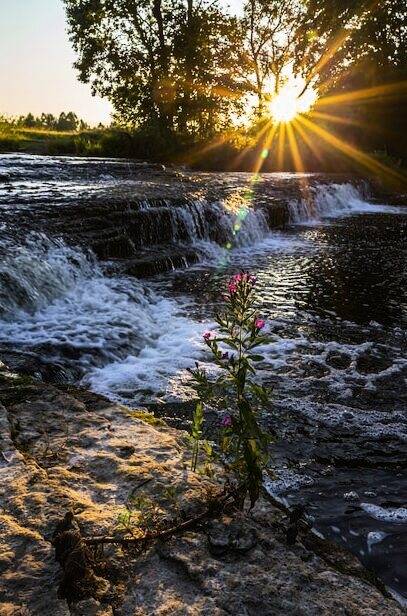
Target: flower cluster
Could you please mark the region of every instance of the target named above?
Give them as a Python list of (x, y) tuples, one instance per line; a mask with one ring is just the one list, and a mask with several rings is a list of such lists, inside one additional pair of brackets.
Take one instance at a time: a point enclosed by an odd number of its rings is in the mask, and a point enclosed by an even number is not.
[[(224, 295), (226, 307), (224, 315), (217, 315), (215, 320), (218, 326), (216, 333), (205, 332), (203, 336), (204, 342), (211, 352), (214, 363), (220, 368), (220, 374), (214, 380), (209, 378), (205, 371), (197, 366), (195, 370), (190, 370), (194, 380), (194, 387), (198, 395), (199, 401), (194, 417), (193, 425), (199, 425), (199, 430), (195, 429), (197, 441), (201, 438), (201, 425), (204, 420), (203, 410), (204, 404), (216, 405), (227, 412), (222, 421), (220, 432), (219, 449), (225, 456), (227, 469), (240, 481), (244, 491), (249, 493), (252, 506), (258, 497), (262, 479), (262, 474), (268, 455), (269, 436), (262, 431), (257, 419), (257, 412), (269, 404), (270, 392), (256, 382), (256, 363), (265, 359), (258, 352), (258, 347), (271, 341), (262, 331), (265, 327), (265, 321), (257, 317), (254, 307), (255, 300), (254, 293), (256, 278), (248, 272), (241, 272), (228, 281), (229, 294)], [(193, 458), (196, 467), (198, 454)]]
[(256, 284), (257, 279), (248, 272), (242, 272), (236, 275), (235, 275), (233, 279), (228, 282), (228, 284), (230, 295), (235, 295), (238, 285), (242, 283), (247, 283), (253, 286)]
[[(223, 297), (226, 302), (231, 302), (232, 306), (239, 305), (242, 299), (250, 302), (253, 288), (258, 279), (247, 271), (236, 274), (232, 279), (228, 281), (229, 295), (223, 293)], [(253, 324), (253, 329), (259, 331), (263, 329), (266, 324), (264, 320), (254, 317)], [(213, 334), (208, 331), (203, 334), (203, 338), (206, 343), (213, 342), (216, 340)], [(222, 360), (229, 359), (229, 352), (224, 352), (220, 357)], [(244, 304), (242, 308), (246, 308)]]

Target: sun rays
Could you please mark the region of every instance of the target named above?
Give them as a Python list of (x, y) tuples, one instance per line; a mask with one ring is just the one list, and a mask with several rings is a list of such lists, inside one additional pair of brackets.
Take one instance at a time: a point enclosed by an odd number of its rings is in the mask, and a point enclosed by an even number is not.
[(344, 162), (343, 167), (349, 166), (355, 170), (364, 171), (379, 177), (384, 181), (405, 185), (406, 179), (397, 169), (390, 167), (338, 135), (335, 126), (340, 125), (374, 130), (375, 127), (359, 121), (357, 117), (347, 117), (343, 109), (345, 105), (369, 104), (372, 100), (390, 101), (407, 95), (407, 82), (396, 83), (319, 98), (310, 99), (302, 104), (309, 111), (301, 111), (301, 106), (293, 102), (293, 92), (283, 96), (271, 109), (271, 119), (262, 129), (257, 137), (259, 153), (256, 161), (252, 168), (256, 175), (266, 168), (267, 172), (284, 170), (287, 159), (291, 161), (288, 166), (301, 173), (307, 170), (300, 151), (305, 148), (312, 152), (316, 159), (320, 160), (330, 154), (340, 155)]
[[(321, 76), (335, 57), (360, 23), (361, 19), (377, 8), (378, 0), (369, 0), (357, 8), (352, 18), (347, 20), (321, 47), (321, 54), (319, 58), (304, 57), (303, 69), (312, 61), (313, 69), (301, 71), (309, 77), (294, 76), (294, 61), (286, 65), (286, 72), (279, 73), (280, 83), (268, 83), (269, 95), (264, 97), (261, 107), (262, 118), (255, 118), (259, 129), (253, 136), (253, 128), (247, 131), (243, 128), (240, 134), (244, 136), (237, 148), (238, 152), (233, 160), (225, 166), (225, 170), (250, 170), (253, 174), (251, 183), (256, 183), (261, 172), (295, 171), (303, 174), (316, 168), (335, 171), (347, 171), (376, 176), (385, 183), (406, 186), (406, 177), (391, 163), (387, 163), (386, 158), (363, 151), (366, 134), (381, 133), (380, 113), (376, 115), (379, 119), (375, 121), (374, 112), (381, 109), (391, 109), (391, 105), (407, 98), (407, 81), (375, 85), (371, 87), (349, 89), (349, 72), (345, 70), (340, 78), (332, 74), (323, 82)], [(216, 142), (206, 146), (207, 151), (224, 146), (225, 140), (218, 137)], [(249, 122), (250, 113), (242, 114), (241, 122)]]
[[(396, 168), (390, 167), (372, 155), (353, 145), (351, 130), (376, 130), (381, 128), (358, 119), (357, 113), (351, 110), (359, 105), (381, 104), (405, 98), (407, 94), (407, 81), (321, 96), (312, 87), (304, 90), (300, 81), (292, 79), (287, 82), (274, 97), (270, 97), (264, 116), (255, 135), (251, 134), (243, 147), (236, 147), (240, 151), (228, 166), (229, 170), (251, 170), (252, 178), (248, 183), (256, 183), (259, 173), (292, 170), (301, 173), (311, 170), (309, 166), (309, 154), (323, 169), (328, 168), (365, 172), (378, 177), (385, 182), (405, 185), (406, 179)], [(191, 164), (223, 147), (236, 137), (242, 139), (242, 133), (238, 130), (218, 135), (212, 141), (192, 150), (187, 161)], [(349, 127), (348, 138), (341, 136), (341, 127)], [(331, 160), (340, 162), (338, 168), (329, 164)]]
[[(267, 116), (260, 123), (256, 134), (252, 136), (250, 144), (242, 148), (229, 166), (229, 170), (243, 170), (248, 171), (246, 190), (238, 193), (236, 203), (240, 203), (236, 212), (236, 219), (232, 236), (238, 236), (245, 219), (251, 210), (257, 194), (261, 193), (262, 172), (280, 172), (290, 170), (298, 173), (298, 185), (303, 199), (312, 206), (311, 193), (312, 189), (309, 184), (309, 159), (308, 152), (322, 169), (330, 168), (334, 171), (348, 170), (355, 171), (379, 178), (384, 184), (406, 186), (406, 178), (396, 168), (390, 167), (337, 134), (338, 125), (363, 128), (373, 128), (359, 122), (356, 116), (346, 117), (345, 105), (365, 104), (380, 97), (382, 101), (392, 100), (406, 94), (407, 82), (380, 86), (318, 98), (316, 93), (311, 89), (306, 99), (299, 104), (298, 89), (281, 90), (278, 103), (270, 104)], [(191, 152), (191, 162), (199, 160), (201, 156), (213, 153), (227, 143), (232, 133), (217, 136), (213, 141)], [(234, 239), (224, 245), (225, 249), (218, 266), (227, 269), (234, 244)], [(336, 160), (341, 163), (336, 167)]]

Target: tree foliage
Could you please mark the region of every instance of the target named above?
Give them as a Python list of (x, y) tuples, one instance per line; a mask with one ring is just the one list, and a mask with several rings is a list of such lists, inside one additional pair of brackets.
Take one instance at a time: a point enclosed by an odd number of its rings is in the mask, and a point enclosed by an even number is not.
[(294, 47), (298, 26), (304, 12), (304, 4), (296, 0), (248, 0), (244, 7), (244, 16), (242, 21), (244, 36), (244, 48), (247, 60), (246, 70), (250, 70), (248, 77), (251, 84), (251, 88), (257, 96), (257, 113), (261, 116), (264, 110), (264, 102), (271, 93), (277, 94), (284, 83), (285, 73), (294, 60)]
[[(81, 80), (91, 84), (94, 93), (108, 98), (114, 104), (116, 124), (133, 129), (157, 150), (181, 150), (192, 143), (200, 144), (238, 124), (240, 118), (247, 120), (251, 110), (256, 112), (255, 131), (267, 120), (267, 101), (276, 96), (290, 77), (300, 76), (306, 81), (302, 95), (311, 87), (317, 88), (321, 97), (407, 81), (407, 6), (404, 0), (244, 0), (242, 15), (234, 17), (220, 0), (64, 0), (71, 40), (77, 54), (76, 66)], [(402, 122), (405, 90), (391, 96), (385, 94), (367, 102), (355, 97), (355, 102), (328, 111), (341, 116), (344, 125), (333, 128), (345, 141), (358, 142), (370, 150), (385, 149), (403, 159), (407, 157), (406, 149), (400, 145), (398, 122)], [(368, 123), (369, 131), (353, 128)]]
[(407, 75), (407, 5), (404, 0), (335, 0), (307, 0), (306, 10), (297, 33), (296, 52), (296, 69), (302, 72), (309, 82), (316, 77), (320, 88), (328, 92), (343, 87), (366, 87), (395, 80)]
[(132, 125), (154, 125), (165, 133), (172, 130), (186, 131), (204, 136), (229, 124), (231, 115), (239, 109), (241, 86), (237, 69), (237, 34), (236, 19), (224, 13), (216, 2), (188, 0), (184, 2), (175, 0), (65, 0), (66, 9), (72, 42), (78, 55), (77, 66), (82, 81), (91, 83), (93, 91), (112, 100), (120, 121)]

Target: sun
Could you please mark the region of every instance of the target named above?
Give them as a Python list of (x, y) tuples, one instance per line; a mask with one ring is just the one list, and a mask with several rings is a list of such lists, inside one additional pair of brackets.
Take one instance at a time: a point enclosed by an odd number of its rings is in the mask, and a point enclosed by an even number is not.
[(317, 94), (315, 90), (311, 89), (306, 91), (300, 95), (301, 91), (301, 86), (297, 83), (293, 83), (283, 86), (279, 93), (272, 97), (270, 104), (270, 113), (273, 119), (277, 123), (288, 123), (295, 119), (300, 114), (309, 111), (317, 99)]
[(273, 118), (277, 123), (284, 123), (289, 122), (295, 118), (298, 112), (297, 109), (297, 99), (291, 90), (284, 89), (270, 101), (270, 111)]

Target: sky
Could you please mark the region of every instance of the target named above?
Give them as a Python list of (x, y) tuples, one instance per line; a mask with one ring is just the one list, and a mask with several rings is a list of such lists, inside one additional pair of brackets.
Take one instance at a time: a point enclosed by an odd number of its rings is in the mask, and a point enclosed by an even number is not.
[(96, 125), (100, 122), (106, 124), (110, 122), (111, 104), (107, 101), (91, 95), (90, 85), (79, 83), (74, 67), (75, 55), (66, 31), (66, 22), (62, 0), (0, 0), (0, 113), (13, 116), (25, 115), (31, 111), (35, 116), (47, 111), (56, 115), (63, 111), (72, 111), (91, 125)]
[[(90, 85), (79, 83), (74, 67), (75, 55), (68, 37), (62, 0), (0, 0), (0, 114), (12, 116), (25, 115), (30, 112), (37, 116), (43, 112), (58, 115), (63, 111), (72, 111), (91, 125), (96, 125), (100, 122), (108, 125), (112, 108), (108, 101), (91, 95)], [(229, 0), (228, 5), (234, 10), (241, 6), (241, 0)]]

